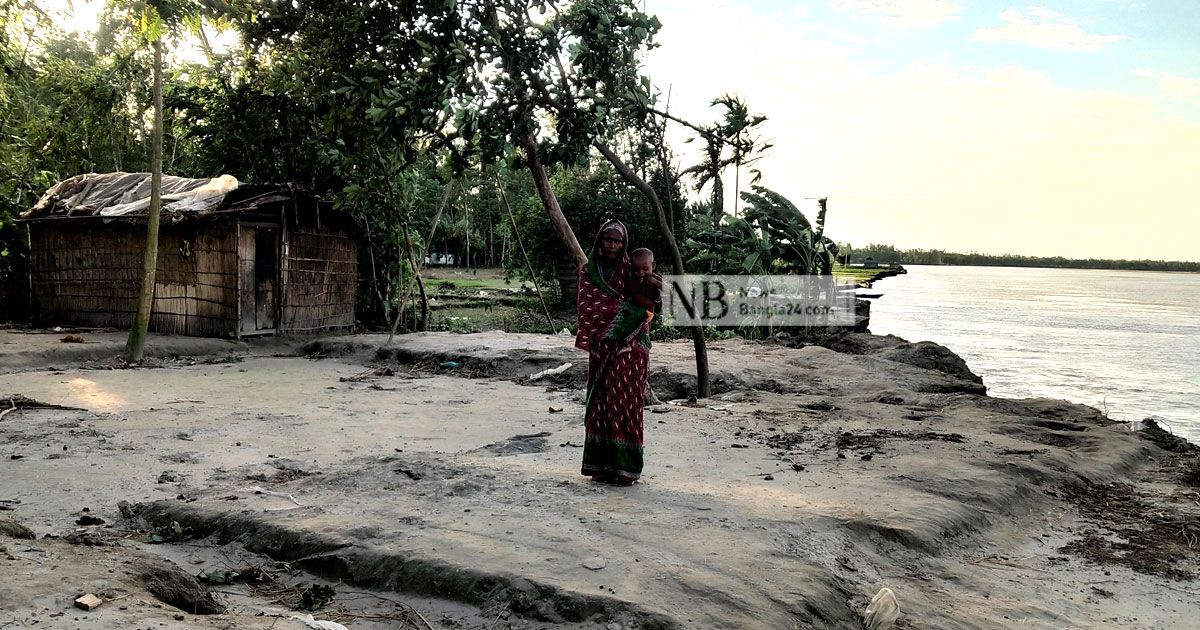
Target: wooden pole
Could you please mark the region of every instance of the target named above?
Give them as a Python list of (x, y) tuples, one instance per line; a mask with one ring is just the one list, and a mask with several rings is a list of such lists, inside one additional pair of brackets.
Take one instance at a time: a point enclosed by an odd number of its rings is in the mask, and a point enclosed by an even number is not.
[(530, 273), (531, 278), (538, 296), (541, 305), (551, 330), (552, 335), (555, 330), (555, 325), (549, 311), (537, 281), (536, 274), (521, 240), (515, 218), (506, 196), (503, 185), (498, 175), (496, 179), (501, 202), (505, 208), (512, 224), (514, 233), (514, 237), (519, 246)]

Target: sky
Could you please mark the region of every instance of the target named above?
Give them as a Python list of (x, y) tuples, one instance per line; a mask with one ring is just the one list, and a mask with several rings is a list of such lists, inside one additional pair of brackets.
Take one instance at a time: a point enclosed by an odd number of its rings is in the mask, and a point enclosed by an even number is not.
[[(91, 36), (97, 29), (106, 4), (105, 0), (33, 0), (52, 19), (57, 27), (67, 33), (79, 33)], [(171, 65), (181, 60), (192, 63), (203, 63), (206, 57), (204, 52), (197, 39), (191, 36), (184, 36), (180, 41), (174, 42), (166, 50), (167, 65)], [(240, 42), (237, 33), (232, 30), (216, 30), (211, 25), (206, 27), (206, 34), (213, 49), (220, 54)]]
[[(839, 242), (892, 244), (898, 247), (1077, 257), (1200, 260), (1200, 3), (1193, 0), (1061, 0), (1030, 4), (984, 0), (645, 0), (645, 9), (664, 23), (646, 65), (657, 89), (670, 95), (670, 112), (694, 121), (715, 121), (711, 100), (724, 92), (744, 97), (752, 111), (768, 116), (763, 135), (775, 145), (758, 164), (765, 185), (809, 209), (815, 197), (829, 197), (827, 234)], [(699, 162), (698, 143), (680, 144), (689, 134), (679, 129), (670, 143), (685, 166)], [(733, 174), (725, 178), (732, 204)]]

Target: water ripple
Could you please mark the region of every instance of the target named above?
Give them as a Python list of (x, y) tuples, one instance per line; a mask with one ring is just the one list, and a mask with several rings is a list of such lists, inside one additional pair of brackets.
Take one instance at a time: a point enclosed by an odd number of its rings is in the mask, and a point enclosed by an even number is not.
[(993, 395), (1013, 397), (1048, 396), (1096, 406), (1120, 421), (1156, 417), (1200, 443), (1200, 296), (1200, 274), (981, 267), (910, 266), (908, 275), (888, 279), (876, 285), (885, 295), (872, 303), (872, 331), (879, 334), (894, 334), (913, 341), (928, 340), (945, 345), (961, 355), (984, 380)]

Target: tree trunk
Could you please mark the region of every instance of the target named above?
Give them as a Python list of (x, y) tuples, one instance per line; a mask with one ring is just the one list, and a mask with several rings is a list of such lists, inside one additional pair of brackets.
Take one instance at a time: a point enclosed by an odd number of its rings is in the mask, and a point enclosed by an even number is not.
[(428, 307), (427, 296), (423, 280), (416, 259), (407, 223), (402, 226), (409, 264), (414, 274), (419, 293), (421, 305), (421, 309), (420, 320), (418, 326), (418, 330), (422, 332), (426, 331), (428, 327)]
[(720, 159), (721, 151), (719, 145), (714, 152), (714, 148), (711, 144), (708, 148), (710, 169), (709, 174), (711, 178), (713, 187), (712, 194), (712, 206), (711, 217), (714, 229), (719, 225), (724, 215), (724, 188), (720, 170)]
[(371, 274), (372, 282), (379, 305), (380, 313), (384, 323), (390, 320), (389, 304), (385, 297), (380, 285), (376, 260), (374, 244), (370, 229), (370, 223), (368, 218), (363, 220), (364, 233), (367, 239), (369, 258), (371, 265)]
[(573, 258), (576, 268), (582, 267), (587, 262), (587, 258), (563, 214), (557, 199), (551, 187), (548, 177), (538, 156), (536, 139), (531, 134), (522, 139), (522, 147), (526, 155), (528, 165), (540, 198), (569, 255)]
[[(605, 144), (596, 141), (595, 146), (625, 180), (640, 191), (654, 208), (660, 232), (670, 251), (674, 275), (684, 275), (682, 258), (670, 227), (662, 204), (653, 188), (643, 179), (639, 177)], [(707, 399), (711, 394), (711, 387), (703, 328), (693, 326), (692, 331), (696, 359), (697, 373), (698, 397)]]
[(153, 43), (154, 57), (153, 89), (154, 99), (154, 124), (151, 169), (152, 175), (150, 204), (148, 210), (147, 240), (144, 255), (142, 283), (138, 306), (125, 349), (125, 358), (131, 362), (140, 361), (143, 356), (155, 291), (159, 225), (161, 205), (162, 151), (163, 146), (162, 59), (162, 43), (160, 38)]
[(737, 137), (737, 142), (734, 149), (734, 161), (733, 163), (735, 179), (735, 194), (733, 200), (733, 213), (734, 218), (738, 216), (738, 211), (740, 192), (740, 171), (741, 165), (740, 138), (740, 132)]
[[(433, 240), (443, 212), (446, 207), (457, 180), (451, 179), (444, 190), (437, 210), (431, 225), (429, 236), (424, 243), (419, 263), (422, 270), (425, 256), (429, 254), (432, 247)], [(420, 286), (421, 308), (421, 331), (427, 330), (429, 311), (427, 296), (422, 282)]]

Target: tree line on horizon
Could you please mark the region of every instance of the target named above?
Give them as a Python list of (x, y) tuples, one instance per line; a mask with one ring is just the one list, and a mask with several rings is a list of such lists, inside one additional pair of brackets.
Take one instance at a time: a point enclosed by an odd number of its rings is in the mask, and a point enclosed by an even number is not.
[(840, 248), (841, 258), (849, 264), (860, 264), (869, 258), (880, 264), (943, 265), (952, 266), (994, 266), (1153, 271), (1200, 272), (1200, 262), (1181, 261), (1078, 258), (1034, 256), (1011, 254), (996, 255), (973, 252), (969, 253), (950, 252), (938, 249), (901, 249), (885, 244), (871, 244), (859, 247), (841, 243)]

